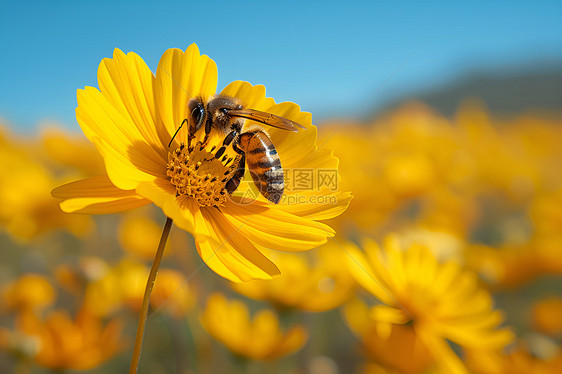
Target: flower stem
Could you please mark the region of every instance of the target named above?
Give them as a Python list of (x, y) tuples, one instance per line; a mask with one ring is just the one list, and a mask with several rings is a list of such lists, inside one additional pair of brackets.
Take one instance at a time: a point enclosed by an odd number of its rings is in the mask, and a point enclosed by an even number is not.
[(150, 297), (155, 283), (155, 279), (158, 271), (163, 254), (165, 245), (172, 225), (172, 219), (167, 218), (162, 234), (149, 275), (139, 316), (139, 321), (137, 329), (133, 355), (129, 372), (129, 374), (136, 374), (138, 370), (145, 328), (148, 315)]

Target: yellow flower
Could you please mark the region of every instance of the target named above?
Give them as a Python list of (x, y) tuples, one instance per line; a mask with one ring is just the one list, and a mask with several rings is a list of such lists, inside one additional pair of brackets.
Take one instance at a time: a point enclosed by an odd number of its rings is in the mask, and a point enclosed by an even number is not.
[(52, 304), (55, 298), (55, 291), (49, 281), (42, 275), (29, 273), (22, 276), (15, 281), (7, 285), (3, 291), (3, 296), (5, 303), (5, 305), (11, 309), (26, 310), (42, 309)]
[(266, 300), (281, 308), (293, 308), (318, 312), (336, 308), (351, 297), (355, 288), (355, 281), (346, 267), (341, 265), (345, 260), (346, 254), (334, 242), (330, 242), (318, 249), (308, 252), (310, 256), (306, 257), (302, 254), (284, 254), (280, 253), (274, 258), (281, 271), (281, 275), (273, 280), (254, 280), (249, 282), (232, 284), (235, 290), (248, 297), (259, 300)]
[[(299, 204), (271, 204), (261, 195), (251, 205), (241, 196), (227, 196), (223, 177), (232, 175), (233, 169), (227, 157), (237, 157), (233, 150), (227, 148), (226, 161), (214, 157), (224, 137), (213, 131), (205, 147), (182, 147), (180, 143), (188, 144), (186, 125), (168, 148), (168, 144), (184, 119), (191, 118), (187, 103), (198, 96), (205, 103), (216, 93), (217, 69), (213, 60), (199, 53), (197, 46), (193, 44), (185, 52), (172, 48), (163, 53), (155, 77), (141, 58), (133, 53), (125, 54), (116, 48), (113, 59), (103, 59), (98, 71), (99, 90), (90, 86), (78, 91), (77, 119), (87, 137), (94, 143), (104, 159), (107, 174), (64, 185), (53, 191), (53, 196), (64, 199), (61, 203), (63, 211), (97, 214), (123, 211), (153, 202), (179, 227), (193, 233), (201, 257), (217, 274), (234, 281), (246, 281), (252, 279), (268, 279), (280, 273), (277, 267), (261, 253), (262, 248), (290, 251), (308, 250), (322, 244), (335, 233), (329, 226), (316, 221), (334, 217), (344, 211), (350, 199), (349, 194), (332, 191), (327, 188), (302, 191), (286, 191), (286, 195), (298, 195)], [(288, 102), (276, 104), (272, 98), (266, 98), (264, 86), (253, 86), (247, 82), (235, 81), (222, 90), (220, 94), (236, 98), (245, 107), (277, 115), (298, 123), (307, 129), (296, 133), (268, 127), (267, 131), (277, 150), (285, 170), (300, 168), (337, 170), (338, 161), (329, 150), (318, 149), (316, 145), (317, 128), (311, 124), (311, 115), (301, 111), (296, 104)], [(247, 172), (238, 192), (243, 195), (253, 184)], [(204, 131), (200, 129), (194, 142), (203, 140)]]
[(42, 149), (45, 153), (49, 161), (53, 161), (66, 169), (74, 169), (79, 171), (82, 176), (104, 173), (103, 160), (92, 144), (82, 135), (78, 135), (69, 133), (58, 126), (53, 125), (42, 130), (40, 142), (41, 140)]
[[(112, 268), (101, 278), (87, 285), (85, 295), (85, 307), (95, 315), (106, 316), (126, 306), (135, 311), (139, 311), (143, 298), (146, 279), (149, 270), (144, 264), (130, 260), (123, 260), (116, 266)], [(181, 316), (191, 309), (195, 303), (195, 295), (185, 282), (185, 277), (180, 272), (170, 269), (160, 269), (151, 298), (151, 304), (154, 309), (161, 308), (176, 316)]]
[(256, 313), (252, 321), (247, 308), (242, 302), (235, 300), (229, 302), (222, 294), (216, 293), (210, 296), (207, 302), (207, 306), (201, 317), (205, 329), (215, 338), (223, 343), (235, 354), (248, 358), (258, 360), (272, 360), (292, 353), (300, 349), (306, 342), (308, 336), (304, 327), (296, 326), (285, 332), (281, 331), (278, 318), (271, 310), (262, 310)]
[[(157, 243), (161, 234), (161, 227), (152, 219), (144, 215), (139, 214), (137, 215), (126, 215), (119, 224), (118, 233), (118, 237), (121, 247), (127, 252), (135, 255), (142, 259), (152, 259), (154, 256), (154, 243)], [(163, 255), (165, 256), (170, 253), (167, 249)]]
[(467, 372), (461, 362), (449, 346), (447, 340), (457, 344), (462, 347), (498, 348), (508, 344), (512, 337), (511, 332), (497, 329), (502, 320), (501, 313), (492, 309), (492, 299), (489, 293), (478, 287), (477, 278), (471, 273), (466, 272), (457, 264), (453, 262), (439, 263), (427, 248), (417, 245), (413, 245), (405, 251), (400, 248), (397, 237), (388, 237), (383, 250), (372, 241), (368, 240), (364, 242), (365, 254), (355, 248), (350, 248), (348, 263), (357, 281), (384, 304), (374, 306), (371, 311), (372, 318), (389, 325), (410, 323), (418, 337), (430, 351), (438, 362), (450, 372)]
[(465, 360), (472, 373), (477, 374), (555, 374), (562, 372), (562, 349), (556, 348), (551, 357), (545, 358), (536, 357), (531, 354), (524, 343), (520, 342), (515, 349), (507, 353), (485, 350), (471, 350), (467, 351)]
[(343, 310), (347, 324), (355, 335), (360, 338), (366, 355), (369, 360), (383, 366), (391, 372), (408, 373), (421, 373), (431, 365), (434, 360), (429, 351), (419, 338), (412, 325), (400, 325), (394, 324), (389, 327), (383, 323), (370, 318), (368, 306), (358, 299), (353, 299), (344, 306)]
[(98, 366), (119, 352), (123, 347), (120, 334), (122, 329), (121, 323), (115, 319), (104, 326), (100, 320), (83, 310), (77, 314), (75, 320), (71, 319), (66, 311), (59, 310), (50, 313), (45, 320), (41, 320), (34, 313), (25, 313), (19, 316), (16, 324), (18, 331), (33, 337), (38, 341), (39, 350), (34, 360), (41, 366), (54, 369), (63, 369), (86, 370)]
[(49, 191), (55, 186), (62, 182), (54, 177), (53, 172), (42, 163), (28, 150), (24, 144), (18, 142), (0, 127), (0, 162), (2, 166), (0, 170), (0, 225), (8, 231), (16, 240), (28, 240), (54, 229), (64, 228), (78, 236), (83, 236), (91, 231), (92, 227), (91, 218), (84, 216), (77, 216), (73, 217), (63, 213), (56, 202), (49, 195)]
[[(420, 216), (434, 211), (424, 203), (433, 195), (442, 196), (444, 187), (461, 176), (465, 178), (470, 174), (459, 156), (459, 144), (458, 135), (450, 122), (435, 114), (428, 108), (420, 104), (413, 103), (405, 106), (365, 126), (352, 123), (332, 125), (320, 128), (321, 138), (327, 138), (327, 143), (341, 160), (342, 189), (353, 188), (354, 198), (350, 206), (351, 211), (339, 217), (337, 221), (352, 221), (359, 230), (371, 233), (383, 226), (398, 220), (412, 220), (413, 213), (419, 211)], [(456, 221), (462, 220), (462, 215), (446, 216), (445, 224), (459, 226)], [(439, 226), (431, 228), (438, 229), (448, 228)], [(343, 229), (352, 225), (342, 224)]]

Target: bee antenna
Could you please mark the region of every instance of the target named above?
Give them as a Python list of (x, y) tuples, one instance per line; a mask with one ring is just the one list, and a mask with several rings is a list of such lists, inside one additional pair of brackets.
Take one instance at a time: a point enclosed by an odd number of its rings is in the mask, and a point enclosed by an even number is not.
[(169, 149), (173, 141), (182, 127), (184, 123), (188, 121), (187, 117), (186, 119), (184, 119), (178, 128), (175, 132), (170, 141), (168, 145), (168, 147)]

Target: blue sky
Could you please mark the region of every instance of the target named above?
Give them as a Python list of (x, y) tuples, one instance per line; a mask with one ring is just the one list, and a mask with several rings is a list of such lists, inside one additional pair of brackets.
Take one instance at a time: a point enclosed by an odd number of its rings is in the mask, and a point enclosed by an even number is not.
[(439, 85), (470, 71), (492, 69), (510, 75), (509, 67), (525, 67), (540, 62), (544, 65), (562, 66), (562, 1), (544, 1), (536, 4), (512, 2), (378, 2), (372, 1), (324, 2), (283, 1), (274, 3), (234, 1), (161, 2), (157, 4), (142, 1), (132, 2), (94, 1), (33, 3), (2, 0), (0, 7), (0, 33), (2, 53), (0, 60), (0, 115), (21, 132), (32, 132), (40, 121), (55, 120), (70, 128), (79, 129), (74, 117), (77, 89), (89, 85), (97, 86), (96, 72), (100, 59), (111, 56), (114, 48), (138, 52), (154, 71), (159, 58), (168, 47), (184, 48), (196, 41), (201, 51), (216, 60), (219, 71), (219, 89), (232, 80), (240, 79), (267, 86), (268, 95), (279, 101), (295, 101), (317, 118), (335, 114), (348, 117), (386, 101), (390, 97)]

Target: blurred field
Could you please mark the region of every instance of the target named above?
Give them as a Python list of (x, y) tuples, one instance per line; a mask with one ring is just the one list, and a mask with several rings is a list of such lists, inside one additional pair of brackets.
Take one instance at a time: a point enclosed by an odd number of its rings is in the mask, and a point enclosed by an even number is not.
[[(456, 304), (452, 293), (466, 281), (479, 297), (489, 314), (475, 314), (469, 329), (482, 328), (484, 332), (470, 340), (467, 332), (455, 334), (439, 330), (470, 373), (562, 373), (562, 148), (562, 116), (555, 114), (520, 113), (499, 118), (488, 110), (484, 101), (473, 100), (464, 102), (455, 113), (447, 118), (423, 103), (410, 102), (362, 123), (335, 119), (319, 125), (319, 146), (334, 150), (340, 161), (340, 190), (353, 192), (354, 198), (346, 213), (328, 223), (337, 230), (337, 238), (321, 248), (298, 254), (272, 253), (283, 274), (273, 281), (257, 281), (234, 285), (214, 274), (197, 255), (191, 235), (173, 227), (153, 296), (140, 370), (145, 373), (427, 373), (448, 372), (441, 358), (417, 328), (432, 312), (445, 307), (456, 316), (480, 303)], [(64, 214), (50, 195), (51, 189), (65, 182), (104, 172), (101, 159), (90, 142), (53, 124), (32, 136), (15, 135), (6, 122), (0, 130), (0, 246), (1, 303), (0, 308), (0, 372), (37, 373), (59, 372), (120, 373), (127, 371), (146, 277), (165, 219), (161, 211), (149, 206), (118, 215), (92, 216)], [(459, 282), (404, 324), (381, 319), (369, 308), (393, 304), (376, 298), (353, 267), (353, 254), (371, 238), (385, 248), (390, 233), (406, 254), (410, 248), (421, 248), (437, 261), (404, 266), (404, 280), (394, 279), (401, 270), (388, 275), (388, 291), (402, 298), (416, 298), (416, 283), (403, 295), (399, 287), (413, 270), (420, 276), (454, 268)], [(434, 292), (445, 280), (428, 279), (428, 288), (420, 299)], [(513, 339), (496, 338), (502, 343), (490, 344), (497, 331), (512, 331)], [(422, 304), (412, 299), (413, 308)]]

